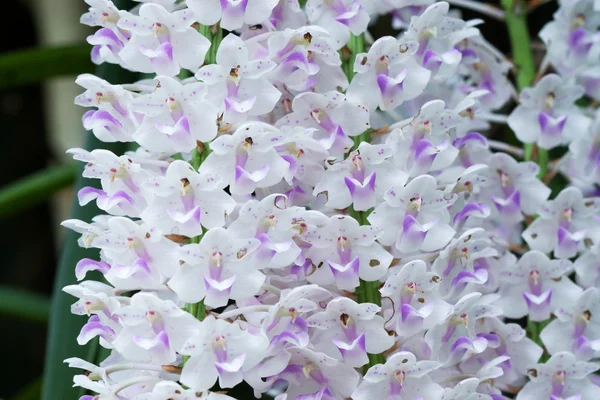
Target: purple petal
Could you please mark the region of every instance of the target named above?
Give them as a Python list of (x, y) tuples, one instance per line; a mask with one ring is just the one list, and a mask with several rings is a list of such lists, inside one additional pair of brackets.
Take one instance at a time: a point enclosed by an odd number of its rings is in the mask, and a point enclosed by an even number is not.
[(490, 209), (486, 204), (482, 203), (467, 203), (460, 212), (455, 215), (453, 221), (455, 224), (459, 222), (463, 222), (470, 217), (485, 218), (490, 215)]
[(526, 303), (529, 309), (530, 314), (530, 318), (535, 321), (542, 321), (548, 319), (550, 316), (550, 306), (552, 295), (552, 290), (548, 290), (539, 296), (526, 292), (523, 293)]
[(88, 186), (83, 188), (78, 192), (78, 197), (79, 203), (82, 207), (87, 204), (93, 200), (98, 198), (102, 196), (106, 196), (106, 192), (102, 190), (92, 187)]
[(345, 362), (349, 365), (354, 367), (358, 367), (363, 365), (368, 362), (368, 358), (366, 350), (366, 339), (365, 334), (363, 331), (352, 343), (348, 344), (339, 340), (333, 339), (333, 342), (340, 352)]
[(482, 147), (487, 148), (488, 144), (487, 140), (484, 136), (477, 132), (468, 132), (465, 136), (458, 138), (453, 141), (453, 146), (459, 149), (461, 149), (466, 145), (470, 143), (474, 143), (478, 144)]
[(115, 336), (114, 330), (107, 326), (101, 323), (99, 317), (95, 315), (89, 318), (89, 321), (82, 328), (79, 335), (78, 334), (77, 340), (80, 345), (83, 345), (87, 343), (92, 339), (98, 336), (108, 341), (112, 341)]
[(101, 272), (102, 274), (106, 274), (110, 270), (111, 266), (107, 263), (102, 261), (96, 261), (88, 258), (84, 258), (78, 262), (75, 269), (75, 273), (78, 280), (82, 280), (85, 276), (87, 272), (96, 270)]

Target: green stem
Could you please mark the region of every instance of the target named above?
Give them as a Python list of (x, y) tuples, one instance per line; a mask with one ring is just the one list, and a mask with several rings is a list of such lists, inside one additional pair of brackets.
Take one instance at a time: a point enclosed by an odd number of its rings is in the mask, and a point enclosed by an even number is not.
[[(511, 42), (514, 63), (517, 69), (516, 78), (517, 87), (520, 92), (525, 88), (531, 85), (535, 79), (536, 71), (531, 45), (526, 16), (526, 6), (523, 0), (502, 0), (501, 2), (505, 12), (505, 18), (507, 27)], [(544, 177), (548, 171), (548, 162), (549, 158), (547, 150), (538, 147), (534, 153), (534, 143), (526, 143), (524, 146), (524, 159), (528, 161), (532, 160), (536, 152), (537, 163), (540, 167), (539, 178)], [(540, 336), (541, 331), (549, 321), (538, 322), (528, 319), (527, 330), (531, 339), (542, 347)]]
[[(536, 70), (527, 23), (525, 2), (521, 0), (502, 0), (501, 2), (505, 12), (505, 19), (511, 43), (513, 60), (517, 70), (516, 75), (516, 81), (519, 92), (533, 83), (536, 75)], [(546, 150), (537, 148), (537, 161), (540, 166), (540, 177), (543, 177), (547, 171), (548, 154)], [(524, 157), (526, 161), (532, 160), (533, 153), (533, 143), (526, 143), (524, 146)]]
[[(359, 286), (356, 290), (358, 303), (372, 303), (381, 306), (381, 296), (379, 290), (379, 281), (365, 281), (360, 278)], [(369, 211), (356, 211), (351, 205), (349, 212), (350, 215), (358, 221), (360, 225), (368, 225), (369, 223), (367, 219)], [(385, 364), (385, 358), (383, 354), (372, 354), (368, 353), (369, 362), (365, 367), (365, 371), (371, 367), (378, 364)]]
[(194, 170), (198, 171), (201, 165), (207, 157), (210, 152), (210, 145), (207, 141), (206, 143), (198, 142), (197, 147), (193, 150), (191, 164)]
[[(220, 26), (217, 23), (216, 25), (210, 26), (201, 25), (198, 30), (211, 41), (211, 45), (206, 55), (205, 60), (206, 64), (216, 64), (216, 55), (220, 44), (223, 38), (223, 32)], [(198, 170), (210, 152), (210, 148), (209, 143), (204, 143), (198, 142), (197, 147), (193, 150), (191, 164), (194, 170)], [(197, 319), (201, 321), (206, 317), (206, 308), (203, 299), (199, 302), (195, 303), (189, 303), (185, 305), (184, 309), (191, 314)], [(202, 234), (191, 239), (191, 243), (200, 243), (203, 235)], [(187, 361), (186, 357), (183, 362)]]
[(373, 131), (372, 127), (368, 129), (359, 135), (352, 138), (352, 139), (354, 143), (350, 151), (351, 152), (357, 149), (360, 145), (360, 143), (365, 142), (370, 143), (371, 139), (371, 134)]
[(542, 355), (541, 362), (545, 362), (550, 357), (545, 350), (545, 348), (540, 336), (544, 328), (551, 322), (550, 319), (545, 320), (539, 322), (528, 319), (527, 324), (527, 331), (529, 335), (530, 339), (543, 348), (544, 348), (544, 354)]
[(520, 0), (502, 0), (502, 5), (505, 10), (505, 17), (509, 35), (511, 42), (514, 62), (517, 68), (516, 80), (518, 89), (521, 90), (531, 84), (535, 77), (536, 71), (531, 46), (526, 17), (526, 10), (524, 2)]
[(349, 81), (351, 81), (355, 74), (354, 71), (354, 67), (356, 56), (361, 53), (364, 53), (365, 49), (364, 36), (363, 34), (357, 35), (351, 34), (349, 41), (345, 47), (340, 50), (342, 61), (342, 67)]
[(212, 43), (205, 57), (205, 64), (216, 64), (216, 55), (221, 42), (223, 38), (223, 33), (222, 28), (218, 25), (220, 24), (216, 24), (212, 26), (201, 25), (198, 30)]
[[(341, 51), (342, 63), (342, 67), (349, 81), (354, 77), (354, 64), (357, 55), (365, 52), (364, 36), (362, 34), (358, 36), (351, 34), (349, 42)], [(359, 286), (356, 290), (357, 298), (359, 303), (372, 303), (381, 306), (381, 296), (379, 290), (379, 281), (370, 282), (360, 279)], [(369, 225), (367, 218), (371, 211), (355, 211), (352, 205), (349, 210), (349, 214), (358, 221), (360, 225)], [(370, 142), (372, 129), (368, 129), (361, 134), (352, 138), (354, 143), (351, 151), (356, 150), (362, 142)], [(372, 354), (368, 354), (369, 361), (365, 368), (365, 372), (372, 366), (385, 363), (385, 358), (383, 354)]]
[(55, 193), (73, 184), (77, 178), (78, 170), (76, 165), (71, 164), (50, 168), (43, 171), (20, 180), (0, 190), (0, 216), (8, 215), (43, 202), (49, 199)]
[(538, 174), (538, 178), (542, 179), (548, 173), (548, 169), (549, 155), (547, 150), (542, 149), (538, 148), (538, 157), (537, 161), (539, 166), (540, 166), (540, 170)]
[(539, 323), (528, 318), (527, 325), (527, 332), (528, 332), (531, 339), (535, 342), (539, 344), (540, 340), (539, 336), (540, 332), (540, 325)]

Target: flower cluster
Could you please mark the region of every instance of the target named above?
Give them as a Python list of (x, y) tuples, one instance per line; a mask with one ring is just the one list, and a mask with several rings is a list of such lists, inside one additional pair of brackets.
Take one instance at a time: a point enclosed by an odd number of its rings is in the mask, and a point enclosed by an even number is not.
[[(90, 74), (76, 80), (85, 90), (75, 102), (90, 109), (83, 118), (83, 126), (104, 142), (135, 142), (136, 149), (121, 155), (105, 150), (70, 149), (74, 158), (85, 163), (84, 176), (100, 180), (101, 188), (87, 187), (78, 191), (81, 206), (93, 201), (104, 213), (91, 221), (67, 220), (62, 225), (81, 233), (79, 245), (100, 250), (100, 259), (82, 259), (74, 270), (80, 283), (63, 289), (78, 299), (71, 312), (88, 317), (77, 340), (81, 345), (95, 339), (112, 354), (98, 365), (79, 359), (67, 359), (70, 366), (86, 371), (73, 381), (94, 393), (81, 399), (111, 400), (230, 399), (226, 391), (244, 383), (256, 397), (308, 400), (476, 400), (600, 399), (600, 313), (600, 198), (594, 197), (600, 178), (600, 112), (576, 100), (600, 100), (599, 45), (600, 8), (595, 0), (566, 0), (540, 34), (547, 47), (546, 63), (555, 70), (521, 92), (519, 104), (507, 118), (497, 113), (516, 93), (507, 76), (512, 64), (480, 35), (479, 20), (464, 21), (443, 2), (426, 0), (142, 0), (133, 11), (118, 10), (110, 0), (84, 0), (91, 6), (81, 22), (99, 28), (89, 39), (93, 62), (115, 64), (150, 76), (133, 84), (115, 85)], [(523, 159), (523, 151), (485, 137), (492, 124), (507, 123), (523, 143), (535, 143), (535, 150), (569, 149), (547, 174), (561, 173), (573, 183), (554, 197), (537, 163)], [(371, 40), (367, 27), (388, 13), (401, 34)], [(84, 280), (90, 270), (102, 273), (104, 281)]]

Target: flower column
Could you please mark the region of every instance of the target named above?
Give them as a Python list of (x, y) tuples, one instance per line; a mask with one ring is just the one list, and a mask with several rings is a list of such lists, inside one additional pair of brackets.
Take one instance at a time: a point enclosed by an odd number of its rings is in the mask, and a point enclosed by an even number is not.
[[(364, 34), (356, 35), (351, 34), (348, 44), (341, 50), (343, 63), (343, 68), (350, 82), (354, 76), (354, 66), (356, 55), (365, 52)], [(379, 281), (366, 281), (361, 278), (360, 284), (356, 291), (359, 303), (372, 303), (381, 306), (381, 296), (379, 290)], [(369, 225), (367, 218), (371, 210), (363, 211), (357, 211), (352, 204), (349, 209), (349, 214), (358, 221), (360, 225)], [(352, 138), (354, 143), (352, 150), (356, 150), (364, 142), (369, 143), (371, 139), (371, 127), (359, 135)], [(364, 368), (367, 370), (373, 365), (386, 363), (383, 354), (368, 354), (369, 362)]]
[[(210, 47), (205, 58), (205, 64), (215, 64), (217, 51), (223, 36), (222, 29), (219, 23), (211, 26), (200, 25), (199, 31), (211, 42)], [(194, 170), (197, 171), (210, 152), (209, 142), (203, 143), (198, 141), (195, 149), (193, 150), (192, 155), (191, 164)], [(185, 309), (187, 311), (198, 319), (203, 320), (206, 314), (204, 300), (197, 303), (190, 303), (186, 304)], [(191, 243), (199, 243), (203, 235), (199, 235), (191, 238)]]
[[(520, 92), (525, 88), (531, 85), (535, 78), (535, 68), (526, 18), (526, 6), (522, 0), (502, 0), (502, 5), (505, 10), (505, 19), (510, 38), (513, 51), (513, 58), (517, 69), (516, 78), (517, 88)], [(534, 144), (525, 142), (524, 147), (525, 152), (524, 155), (527, 162), (535, 157), (540, 167), (539, 177), (541, 178), (545, 176), (547, 172), (548, 156), (547, 150), (538, 148), (536, 154), (534, 154)]]
[[(520, 91), (531, 85), (535, 77), (535, 68), (526, 18), (526, 5), (520, 0), (503, 0), (502, 5), (505, 10), (505, 15), (506, 23), (510, 38), (513, 52), (513, 57), (517, 70), (516, 76), (517, 88)], [(530, 161), (536, 156), (536, 160), (540, 167), (538, 177), (543, 178), (546, 174), (548, 170), (548, 153), (546, 149), (537, 148), (537, 155), (534, 154), (534, 143), (524, 143), (524, 156), (526, 161)], [(530, 317), (527, 326), (527, 330), (534, 341), (540, 343), (539, 337), (543, 322), (541, 323), (533, 321)]]

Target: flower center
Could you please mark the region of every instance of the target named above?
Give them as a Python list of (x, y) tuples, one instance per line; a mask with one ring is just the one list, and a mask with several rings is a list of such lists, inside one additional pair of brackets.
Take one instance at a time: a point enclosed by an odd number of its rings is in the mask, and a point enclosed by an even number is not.
[(416, 196), (409, 199), (409, 204), (411, 209), (416, 211), (420, 211), (422, 206), (423, 200), (420, 196)]
[(456, 326), (461, 324), (467, 326), (469, 318), (468, 319), (468, 314), (464, 313), (463, 313), (459, 315), (452, 315), (449, 320), (450, 324)]
[(186, 196), (190, 192), (191, 188), (191, 185), (189, 179), (184, 177), (180, 179), (181, 184), (180, 189), (180, 191), (182, 196)]
[(340, 321), (344, 327), (348, 327), (348, 326), (352, 321), (351, 317), (348, 314), (344, 313), (340, 315)]
[(222, 262), (223, 256), (222, 258), (222, 253), (218, 251), (211, 253), (211, 255), (210, 260), (211, 264), (215, 266), (220, 268), (222, 266)]
[(538, 270), (532, 270), (529, 275), (529, 279), (534, 285), (538, 285), (540, 280), (540, 274)]
[(156, 322), (160, 319), (160, 314), (152, 310), (150, 310), (146, 312), (146, 318), (150, 324), (154, 324)]
[(394, 377), (398, 383), (399, 382), (402, 385), (404, 381), (406, 376), (406, 372), (402, 370), (398, 370), (394, 372)]
[(410, 282), (405, 285), (404, 285), (402, 290), (404, 294), (415, 294), (416, 290), (416, 286), (415, 282)]
[(571, 222), (573, 217), (573, 209), (571, 208), (567, 208), (563, 210), (562, 215), (563, 219), (568, 222)]
[(554, 108), (555, 104), (556, 95), (552, 92), (549, 92), (546, 97), (544, 101), (544, 106), (549, 109), (550, 109)]
[(586, 19), (586, 18), (584, 14), (577, 14), (573, 21), (572, 27), (575, 29), (585, 25)]

